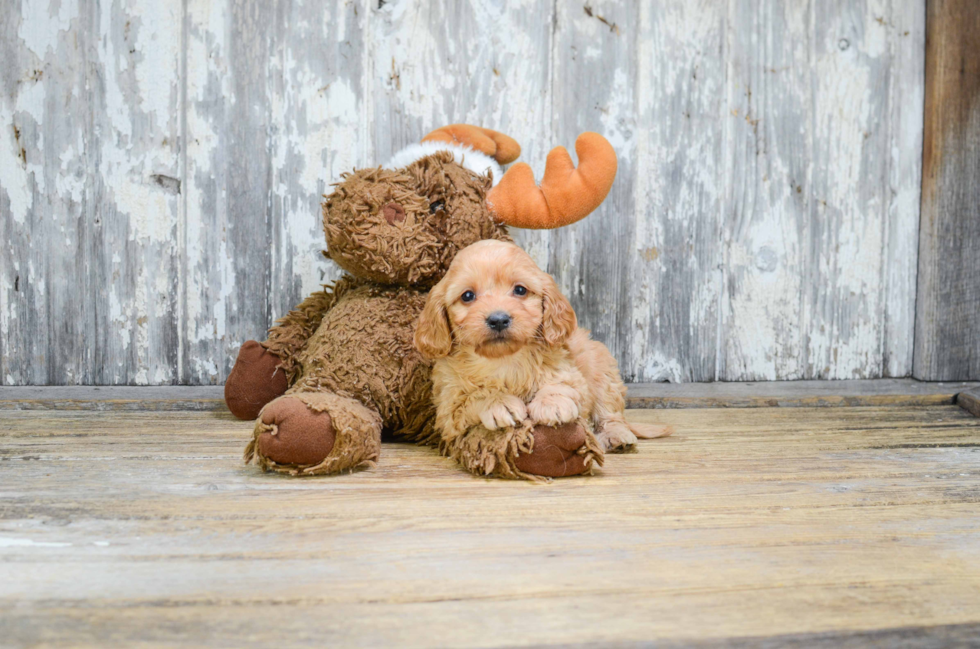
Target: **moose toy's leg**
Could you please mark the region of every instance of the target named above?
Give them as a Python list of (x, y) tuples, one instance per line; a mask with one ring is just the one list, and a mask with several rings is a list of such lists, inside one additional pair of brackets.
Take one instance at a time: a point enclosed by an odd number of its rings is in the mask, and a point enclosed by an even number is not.
[(252, 439), (245, 451), (245, 463), (255, 461), (265, 469), (296, 475), (311, 475), (336, 473), (375, 462), (379, 456), (382, 424), (380, 415), (355, 400), (327, 392), (308, 392), (296, 391), (277, 398), (263, 408), (257, 419)]
[(241, 347), (238, 357), (225, 385), (225, 400), (233, 415), (241, 419), (254, 420), (265, 405), (286, 392), (290, 378), (296, 374), (296, 357), (319, 326), (324, 316), (335, 302), (339, 293), (348, 287), (347, 283), (339, 282), (333, 291), (315, 291), (270, 329), (268, 338), (265, 342), (247, 341)]
[(603, 465), (603, 453), (595, 438), (581, 419), (556, 427), (526, 423), (520, 427), (490, 430), (481, 425), (474, 426), (461, 435), (443, 441), (444, 450), (465, 468), (476, 474), (537, 481), (555, 477), (564, 477), (590, 473), (594, 465)]
[(255, 419), (266, 404), (287, 391), (288, 381), (285, 372), (280, 366), (282, 362), (279, 356), (271, 352), (258, 342), (249, 340), (245, 342), (240, 349), (236, 362), (226, 381), (224, 392), (226, 404), (234, 416), (240, 419), (249, 420)]

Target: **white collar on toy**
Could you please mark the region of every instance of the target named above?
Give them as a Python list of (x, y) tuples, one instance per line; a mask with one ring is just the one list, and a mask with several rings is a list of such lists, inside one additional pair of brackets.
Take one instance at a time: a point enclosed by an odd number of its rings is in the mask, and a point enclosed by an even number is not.
[(465, 145), (435, 141), (429, 141), (407, 146), (395, 154), (383, 167), (392, 170), (402, 168), (424, 157), (440, 151), (448, 151), (453, 154), (455, 162), (475, 173), (481, 175), (492, 171), (493, 186), (499, 182), (503, 174), (501, 166), (492, 158)]

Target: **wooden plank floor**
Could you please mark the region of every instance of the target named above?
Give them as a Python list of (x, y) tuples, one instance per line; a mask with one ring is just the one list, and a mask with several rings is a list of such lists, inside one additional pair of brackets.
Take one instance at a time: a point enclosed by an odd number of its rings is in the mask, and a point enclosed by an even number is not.
[[(678, 383), (634, 383), (628, 385), (627, 408), (699, 408), (887, 406), (928, 406), (954, 404), (958, 394), (980, 389), (980, 382), (923, 382), (912, 379), (861, 379), (857, 380), (817, 380), (750, 382)], [(71, 409), (104, 410), (205, 410), (226, 411), (222, 385), (209, 386), (0, 386), (0, 410)]]
[(114, 412), (35, 410), (0, 412), (0, 646), (214, 645), (219, 646), (637, 646), (646, 641), (714, 646), (741, 638), (803, 646), (918, 638), (916, 646), (939, 646), (980, 636), (980, 422), (956, 405), (917, 407), (630, 410), (631, 419), (675, 424), (675, 437), (642, 442), (639, 453), (612, 457), (596, 476), (536, 485), (471, 477), (428, 448), (388, 443), (378, 468), (340, 477), (285, 479), (239, 463), (250, 426), (219, 412)]

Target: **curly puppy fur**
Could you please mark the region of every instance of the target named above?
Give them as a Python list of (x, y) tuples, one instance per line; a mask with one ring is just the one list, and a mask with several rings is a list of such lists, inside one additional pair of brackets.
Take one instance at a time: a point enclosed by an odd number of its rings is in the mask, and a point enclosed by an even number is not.
[[(433, 372), (433, 394), (436, 405), (436, 428), (446, 449), (456, 449), (474, 428), (497, 432), (496, 437), (518, 445), (527, 443), (527, 431), (535, 425), (557, 426), (583, 420), (592, 432), (582, 450), (601, 462), (602, 451), (624, 451), (632, 449), (638, 437), (658, 437), (669, 433), (668, 428), (628, 424), (624, 415), (626, 391), (615, 360), (603, 344), (589, 339), (588, 332), (577, 327), (575, 312), (550, 275), (540, 270), (528, 254), (512, 243), (481, 240), (458, 253), (444, 278), (430, 292), (416, 332), (415, 344), (427, 357), (437, 359)], [(507, 465), (501, 471), (513, 471)]]
[[(435, 441), (431, 392), (431, 361), (420, 355), (413, 345), (414, 326), (423, 308), (429, 288), (443, 276), (458, 251), (481, 239), (510, 240), (505, 227), (493, 221), (486, 205), (486, 194), (493, 182), (489, 174), (479, 175), (455, 162), (451, 152), (439, 151), (398, 170), (368, 169), (346, 174), (322, 207), (329, 257), (348, 273), (335, 284), (313, 294), (274, 326), (263, 346), (280, 358), (290, 386), (284, 395), (264, 405), (244, 458), (271, 470), (293, 474), (337, 473), (376, 461), (381, 431), (415, 441)], [(302, 440), (289, 444), (261, 444), (262, 436), (307, 436), (318, 425), (336, 438), (328, 456), (316, 462), (298, 462), (286, 452), (276, 458), (263, 453), (262, 448), (294, 449)], [(296, 412), (281, 402), (295, 398), (307, 405), (310, 418), (299, 425), (285, 415)]]

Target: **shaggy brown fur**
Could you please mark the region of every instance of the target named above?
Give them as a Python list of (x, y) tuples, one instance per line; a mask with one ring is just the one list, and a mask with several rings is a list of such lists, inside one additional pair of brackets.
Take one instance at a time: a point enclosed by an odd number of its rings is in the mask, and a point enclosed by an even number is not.
[[(492, 220), (485, 201), (492, 178), (476, 174), (454, 162), (451, 152), (437, 152), (399, 170), (369, 169), (346, 174), (323, 204), (324, 225), (330, 258), (349, 273), (332, 286), (312, 294), (273, 327), (262, 347), (279, 357), (290, 386), (285, 394), (264, 405), (244, 457), (267, 469), (296, 475), (334, 473), (373, 463), (379, 455), (381, 431), (419, 442), (434, 442), (434, 409), (431, 399), (431, 364), (413, 346), (414, 327), (424, 306), (428, 289), (442, 277), (458, 250), (482, 239), (510, 240), (505, 227)], [(241, 371), (234, 392), (277, 396), (267, 385), (266, 374), (247, 376)], [(297, 400), (305, 406), (306, 415), (296, 405)]]

